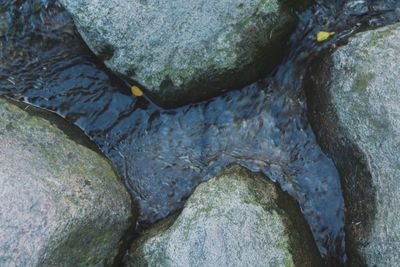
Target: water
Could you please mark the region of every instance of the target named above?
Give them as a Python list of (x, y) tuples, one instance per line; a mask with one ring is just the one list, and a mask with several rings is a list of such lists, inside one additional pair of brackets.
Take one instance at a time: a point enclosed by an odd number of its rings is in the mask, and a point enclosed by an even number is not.
[[(348, 36), (364, 28), (378, 26), (398, 21), (400, 4), (393, 0), (369, 1), (356, 0), (344, 1), (320, 0), (311, 8), (302, 12), (298, 28), (290, 39), (288, 53), (280, 66), (269, 76), (247, 87), (201, 103), (170, 110), (161, 109), (146, 98), (134, 98), (129, 91), (129, 85), (108, 72), (95, 58), (80, 39), (69, 17), (56, 2), (49, 0), (0, 0), (0, 94), (15, 98), (55, 112), (77, 125), (91, 138), (114, 164), (129, 190), (140, 206), (139, 227), (145, 227), (181, 208), (197, 184), (212, 177), (229, 164), (238, 163), (255, 172), (262, 172), (270, 179), (275, 181), (298, 201), (305, 217), (309, 223), (321, 253), (328, 260), (345, 262), (344, 206), (338, 173), (332, 161), (320, 150), (306, 117), (306, 106), (302, 90), (302, 81), (308, 63), (323, 50), (345, 41)], [(335, 31), (337, 35), (323, 43), (315, 43), (315, 34), (321, 30)]]

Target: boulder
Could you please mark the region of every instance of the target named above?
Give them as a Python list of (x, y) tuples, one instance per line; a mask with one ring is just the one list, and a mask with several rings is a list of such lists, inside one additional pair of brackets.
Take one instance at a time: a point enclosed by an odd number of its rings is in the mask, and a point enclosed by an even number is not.
[(400, 216), (400, 70), (400, 23), (359, 33), (349, 39), (347, 44), (325, 54), (314, 63), (309, 72), (310, 79), (306, 84), (310, 119), (318, 138), (324, 149), (334, 160), (342, 176), (347, 209), (346, 220), (349, 243), (349, 266), (397, 266), (400, 262), (400, 225), (398, 220)]
[[(23, 110), (18, 106), (0, 99), (0, 266), (110, 266), (124, 245), (124, 237), (128, 229), (134, 226), (134, 218), (130, 197), (109, 163), (104, 157), (84, 145), (72, 141), (68, 135), (58, 128), (57, 124), (65, 126), (66, 121), (49, 121), (50, 116), (42, 112), (34, 111), (32, 107), (26, 106)], [(82, 135), (79, 131), (80, 140), (85, 140)], [(78, 133), (71, 131), (70, 135)]]
[(135, 240), (125, 260), (126, 266), (265, 266), (321, 266), (320, 258), (310, 231), (304, 219), (300, 214), (298, 206), (291, 198), (281, 192), (275, 185), (260, 174), (253, 174), (238, 166), (231, 166), (217, 177), (199, 185), (188, 200), (182, 212), (159, 223), (143, 233), (141, 237)]
[[(230, 89), (236, 89), (252, 82), (276, 66), (283, 54), (285, 45), (297, 22), (297, 18), (288, 2), (283, 0), (198, 0), (194, 1), (162, 0), (59, 0), (72, 16), (79, 32), (92, 51), (112, 70), (128, 80), (135, 81), (144, 89), (145, 93), (158, 103), (166, 107), (180, 105), (209, 98)], [(301, 0), (291, 5), (297, 5), (311, 1)]]

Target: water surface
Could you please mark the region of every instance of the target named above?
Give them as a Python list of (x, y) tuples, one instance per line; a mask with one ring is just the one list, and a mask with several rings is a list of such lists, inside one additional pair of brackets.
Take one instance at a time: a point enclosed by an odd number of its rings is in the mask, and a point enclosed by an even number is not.
[[(309, 62), (324, 49), (345, 42), (346, 38), (357, 31), (398, 21), (400, 4), (393, 0), (371, 1), (354, 0), (344, 1), (318, 0), (313, 7), (300, 13), (300, 22), (289, 43), (286, 57), (273, 73), (249, 86), (212, 99), (208, 101), (171, 110), (164, 110), (145, 98), (134, 98), (129, 91), (129, 85), (106, 70), (89, 51), (79, 37), (70, 18), (57, 3), (51, 0), (0, 0), (0, 94), (15, 98), (55, 112), (81, 128), (113, 163), (133, 197), (138, 201), (140, 208), (140, 227), (145, 227), (181, 208), (197, 184), (212, 177), (229, 164), (238, 163), (253, 171), (264, 173), (266, 177), (276, 182), (297, 200), (310, 226), (321, 253), (326, 259), (333, 258), (345, 263), (344, 205), (338, 173), (332, 161), (321, 150), (307, 121), (305, 100), (302, 89), (304, 74)], [(316, 43), (315, 34), (320, 30), (335, 31), (337, 35), (323, 43)]]

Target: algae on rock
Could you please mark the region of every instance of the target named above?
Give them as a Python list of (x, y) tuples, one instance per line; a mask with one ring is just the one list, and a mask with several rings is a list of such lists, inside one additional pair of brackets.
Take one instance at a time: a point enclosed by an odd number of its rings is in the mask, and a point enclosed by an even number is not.
[(369, 266), (386, 267), (399, 265), (400, 259), (400, 225), (398, 221), (400, 214), (400, 102), (400, 23), (377, 29), (359, 33), (349, 39), (347, 44), (324, 56), (311, 67), (310, 79), (306, 87), (307, 92), (310, 120), (323, 148), (334, 160), (343, 178), (344, 192), (347, 206), (346, 225), (349, 242), (349, 266)]
[(231, 166), (217, 177), (199, 185), (188, 200), (182, 212), (167, 219), (154, 226), (134, 242), (125, 261), (127, 266), (272, 266), (321, 266), (320, 257), (310, 231), (295, 202), (281, 191), (275, 185), (260, 174), (253, 174), (239, 166)]
[[(87, 147), (73, 141), (53, 123), (4, 100), (0, 99), (0, 238), (0, 266), (56, 266), (61, 264), (65, 266), (108, 266), (112, 264), (123, 242), (124, 236), (128, 229), (134, 226), (134, 216), (130, 197), (108, 161), (102, 156)], [(34, 109), (27, 106), (28, 110)]]
[[(299, 4), (281, 0), (198, 0), (194, 1), (158, 0), (138, 1), (122, 0), (100, 1), (78, 0), (60, 0), (62, 4), (72, 16), (81, 35), (93, 52), (104, 61), (109, 68), (124, 77), (139, 83), (150, 97), (158, 103), (168, 107), (203, 100), (228, 90), (237, 89), (253, 82), (275, 67), (283, 55), (286, 43), (297, 22), (297, 18), (292, 7)], [(312, 1), (305, 0), (295, 2), (308, 3)]]

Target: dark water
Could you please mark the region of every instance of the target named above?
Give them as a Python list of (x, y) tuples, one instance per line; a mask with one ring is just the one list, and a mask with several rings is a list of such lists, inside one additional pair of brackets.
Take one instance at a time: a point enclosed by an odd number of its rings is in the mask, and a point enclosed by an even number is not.
[[(364, 28), (380, 26), (397, 21), (400, 15), (400, 1), (389, 0), (373, 1), (352, 0), (346, 1), (320, 0), (311, 8), (299, 14), (301, 20), (288, 45), (288, 53), (280, 66), (270, 76), (247, 87), (201, 103), (172, 110), (163, 110), (144, 98), (134, 98), (129, 91), (129, 85), (109, 73), (94, 57), (79, 38), (68, 15), (53, 0), (0, 0), (0, 94), (19, 99), (37, 106), (56, 112), (81, 128), (114, 164), (141, 209), (140, 226), (144, 227), (180, 208), (198, 183), (212, 177), (228, 164), (236, 162), (254, 171), (260, 171), (277, 183), (297, 200), (311, 228), (322, 255), (328, 259), (333, 258), (345, 263), (344, 205), (338, 173), (332, 162), (320, 149), (307, 120), (305, 103), (302, 90), (303, 77), (308, 63), (323, 49), (344, 41), (351, 34)], [(315, 43), (315, 35), (319, 30), (336, 31), (337, 35), (323, 43)]]

